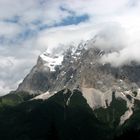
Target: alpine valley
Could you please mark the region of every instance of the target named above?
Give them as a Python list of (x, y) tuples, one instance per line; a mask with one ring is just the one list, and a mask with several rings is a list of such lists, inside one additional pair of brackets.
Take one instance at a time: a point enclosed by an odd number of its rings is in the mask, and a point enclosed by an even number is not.
[(37, 63), (19, 86), (16, 91), (13, 91), (6, 95), (0, 98), (0, 139), (3, 140), (110, 140), (131, 139), (136, 140), (140, 139), (140, 65), (135, 62), (130, 62), (130, 64), (116, 67), (109, 63), (102, 61), (102, 58), (113, 52), (117, 52), (116, 50), (99, 48), (95, 45), (96, 37), (81, 43), (77, 46), (73, 45), (67, 46), (64, 51), (45, 52), (38, 57)]

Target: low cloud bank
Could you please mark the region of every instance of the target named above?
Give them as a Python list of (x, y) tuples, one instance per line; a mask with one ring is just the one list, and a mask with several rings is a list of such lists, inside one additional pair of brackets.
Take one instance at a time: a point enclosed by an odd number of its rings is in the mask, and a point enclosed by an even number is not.
[(101, 62), (104, 63), (110, 63), (113, 67), (117, 67), (125, 65), (131, 65), (133, 61), (134, 62), (137, 64), (140, 64), (140, 34), (137, 30), (133, 29), (134, 30), (130, 29), (124, 28), (120, 26), (112, 25), (114, 26), (108, 26), (104, 28), (98, 33), (97, 38), (95, 42), (95, 46), (106, 51), (106, 50), (111, 51), (103, 56), (102, 55)]

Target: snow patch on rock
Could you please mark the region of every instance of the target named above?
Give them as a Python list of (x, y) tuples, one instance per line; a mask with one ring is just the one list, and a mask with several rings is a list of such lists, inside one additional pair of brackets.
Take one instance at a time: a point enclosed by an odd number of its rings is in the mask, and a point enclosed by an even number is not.
[(51, 72), (54, 71), (55, 71), (55, 67), (61, 65), (63, 60), (63, 57), (65, 56), (61, 55), (55, 55), (48, 53), (44, 52), (46, 53), (41, 54), (40, 56), (45, 62), (44, 66), (45, 65), (47, 67), (49, 67)]

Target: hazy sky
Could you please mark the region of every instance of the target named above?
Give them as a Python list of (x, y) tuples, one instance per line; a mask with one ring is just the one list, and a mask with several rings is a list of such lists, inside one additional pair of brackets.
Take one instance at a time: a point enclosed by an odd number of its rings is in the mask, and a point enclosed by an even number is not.
[(78, 43), (81, 40), (85, 40), (92, 37), (96, 34), (99, 34), (96, 44), (97, 46), (106, 48), (113, 47), (119, 51), (113, 52), (107, 56), (104, 56), (101, 61), (104, 63), (110, 62), (114, 66), (120, 66), (124, 64), (129, 64), (133, 60), (140, 62), (140, 0), (0, 0), (0, 95), (7, 93), (11, 90), (15, 90), (18, 84), (25, 76), (35, 64), (38, 56), (40, 54), (47, 49), (52, 50), (50, 49), (55, 48), (61, 44), (68, 44), (72, 42)]

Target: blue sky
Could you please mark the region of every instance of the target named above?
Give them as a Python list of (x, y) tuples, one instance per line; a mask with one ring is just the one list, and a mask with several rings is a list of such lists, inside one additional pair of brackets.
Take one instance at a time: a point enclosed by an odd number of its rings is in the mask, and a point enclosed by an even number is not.
[[(37, 36), (40, 31), (45, 30), (56, 27), (61, 27), (71, 25), (77, 25), (83, 22), (87, 22), (90, 18), (88, 14), (84, 13), (86, 14), (75, 15), (77, 14), (75, 12), (60, 6), (59, 9), (61, 12), (68, 13), (68, 15), (67, 16), (62, 18), (61, 20), (57, 22), (57, 21), (51, 24), (48, 23), (43, 21), (40, 17), (38, 19), (38, 17), (29, 22), (27, 21), (22, 21), (22, 16), (18, 15), (13, 15), (12, 17), (8, 17), (1, 20), (0, 22), (2, 22), (4, 24), (14, 24), (20, 27), (21, 29), (21, 31), (13, 33), (10, 37), (6, 35), (2, 34), (2, 36), (0, 33), (0, 44), (3, 45), (8, 45), (19, 44), (23, 42), (24, 41), (28, 40), (33, 37)], [(44, 5), (42, 4), (46, 1), (41, 1), (41, 5)]]
[[(0, 0), (0, 70), (0, 95), (7, 93), (11, 90), (16, 90), (18, 83), (22, 81), (25, 76), (35, 64), (38, 56), (47, 49), (51, 50), (62, 44), (66, 45), (72, 42), (78, 43), (82, 40), (86, 40), (93, 36), (102, 32), (102, 36), (106, 36), (105, 39), (99, 37), (99, 41), (97, 45), (111, 46), (113, 41), (120, 46), (122, 46), (116, 42), (121, 42), (129, 47), (123, 48), (119, 47), (120, 54), (128, 54), (133, 50), (135, 50), (126, 43), (129, 39), (129, 44), (139, 52), (140, 52), (138, 47), (140, 43), (139, 44), (140, 22), (140, 0), (23, 0)], [(113, 35), (118, 34), (123, 34), (127, 34), (128, 38), (126, 36), (122, 36), (121, 39), (117, 37), (112, 37), (116, 39), (110, 39)], [(113, 55), (114, 59), (110, 59), (110, 56), (103, 59), (112, 63), (111, 60), (115, 60), (115, 55)], [(118, 61), (118, 65), (126, 60), (120, 55), (121, 60)], [(134, 51), (135, 59), (139, 61), (139, 55)], [(108, 41), (111, 40), (112, 42)]]

